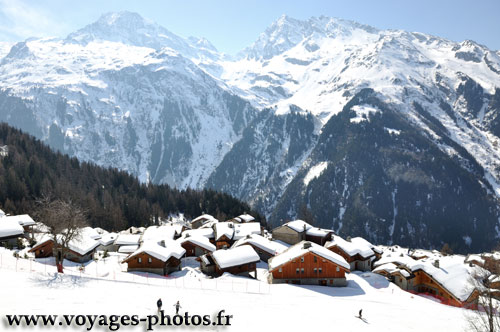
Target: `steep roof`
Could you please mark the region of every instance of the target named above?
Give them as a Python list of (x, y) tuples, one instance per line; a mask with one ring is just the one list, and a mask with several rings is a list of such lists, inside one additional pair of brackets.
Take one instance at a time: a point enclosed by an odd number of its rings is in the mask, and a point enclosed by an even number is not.
[(8, 216), (0, 218), (0, 238), (7, 237), (11, 237), (18, 236), (24, 234), (24, 230), (23, 228), (16, 219), (12, 219)]
[(240, 265), (259, 262), (260, 258), (253, 248), (250, 246), (242, 246), (232, 249), (224, 249), (215, 251), (211, 254), (214, 260), (218, 266), (222, 269)]
[(181, 246), (183, 243), (190, 242), (194, 244), (207, 250), (212, 252), (216, 250), (216, 247), (210, 242), (208, 238), (200, 235), (197, 235), (193, 236), (184, 236), (176, 240)]
[[(270, 271), (291, 261), (310, 252), (311, 252), (340, 266), (344, 268), (349, 271), (350, 270), (350, 266), (343, 257), (331, 251), (326, 248), (309, 241), (302, 241), (292, 246), (280, 254), (276, 256), (271, 258), (268, 262), (269, 269)], [(307, 246), (307, 245), (311, 244), (308, 248)], [(305, 247), (304, 244), (307, 244)]]
[(273, 255), (276, 255), (285, 251), (288, 247), (276, 241), (272, 241), (257, 234), (253, 234), (244, 237), (240, 239), (233, 244), (232, 249), (246, 244), (250, 244), (267, 252)]
[(181, 247), (178, 243), (173, 242), (169, 242), (166, 247), (161, 246), (154, 242), (145, 242), (142, 246), (125, 259), (123, 262), (127, 262), (132, 258), (140, 254), (144, 253), (164, 262), (168, 261), (172, 257), (180, 260), (185, 253), (185, 249)]
[(350, 256), (354, 256), (358, 254), (363, 258), (367, 258), (374, 255), (374, 251), (370, 247), (368, 244), (363, 241), (349, 242), (340, 237), (341, 236), (332, 235), (332, 240), (327, 242), (325, 245), (326, 249), (335, 246), (339, 247), (343, 251)]
[(234, 234), (234, 223), (232, 222), (219, 222), (221, 223), (217, 223), (214, 225), (215, 235), (215, 240), (217, 241), (223, 237), (225, 235), (228, 239), (232, 239)]

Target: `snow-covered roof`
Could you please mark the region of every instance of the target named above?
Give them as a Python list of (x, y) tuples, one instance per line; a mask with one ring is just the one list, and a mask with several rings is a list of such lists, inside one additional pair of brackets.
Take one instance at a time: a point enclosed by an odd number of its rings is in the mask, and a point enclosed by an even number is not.
[(467, 256), (464, 262), (467, 263), (474, 262), (474, 261), (482, 265), (485, 263), (484, 259), (480, 256), (475, 254), (471, 254)]
[(211, 243), (207, 237), (198, 235), (194, 235), (196, 236), (185, 236), (178, 239), (175, 241), (177, 242), (181, 245), (186, 242), (190, 242), (207, 250), (212, 252), (216, 250), (216, 247)]
[(286, 223), (282, 225), (285, 226), (286, 226), (296, 231), (297, 232), (302, 232), (305, 230), (307, 230), (313, 227), (313, 226), (302, 220), (295, 220)]
[(10, 219), (8, 215), (7, 217), (0, 218), (0, 238), (18, 236), (24, 234), (24, 230), (23, 228), (16, 219)]
[(52, 237), (48, 234), (38, 234), (34, 236), (37, 237), (38, 237), (35, 246), (34, 244), (31, 250), (30, 248), (30, 252), (31, 252), (38, 247), (44, 244), (49, 241), (53, 241)]
[(4, 211), (0, 209), (0, 218), (6, 215)]
[(215, 219), (213, 220), (208, 221), (199, 227), (200, 228), (212, 228), (215, 224), (219, 223), (219, 221)]
[(93, 228), (89, 227), (85, 227), (80, 229), (80, 233), (83, 237), (84, 236), (91, 238), (95, 240), (99, 240), (101, 238), (101, 234), (100, 234)]
[(138, 245), (141, 237), (141, 235), (137, 234), (119, 234), (115, 241), (115, 244), (118, 245)]
[(332, 235), (332, 240), (327, 242), (325, 245), (326, 249), (335, 246), (339, 247), (343, 251), (350, 256), (354, 256), (358, 254), (364, 258), (367, 258), (374, 255), (374, 251), (366, 243), (362, 241), (358, 241), (354, 242), (347, 241), (340, 237), (341, 236)]
[[(286, 263), (306, 254), (306, 253), (311, 252), (340, 266), (348, 270), (350, 269), (350, 266), (343, 257), (331, 251), (326, 248), (309, 241), (302, 241), (290, 247), (286, 250), (280, 254), (276, 256), (271, 258), (268, 262), (269, 269), (270, 271)], [(311, 245), (308, 248), (303, 245), (306, 243)]]
[(204, 214), (196, 218), (191, 221), (191, 224), (200, 221), (206, 221), (206, 222), (210, 221), (217, 220), (216, 218), (211, 215), (207, 214)]
[(248, 214), (243, 214), (237, 217), (243, 222), (250, 222), (255, 220), (256, 219), (252, 216)]
[(135, 252), (138, 248), (140, 246), (136, 245), (121, 245), (118, 250), (119, 253), (125, 253), (129, 254)]
[(234, 224), (234, 231), (233, 240), (237, 240), (242, 238), (248, 235), (255, 234), (260, 234), (261, 230), (261, 228), (260, 223), (256, 222), (247, 222), (249, 223), (238, 224)]
[(105, 246), (108, 245), (112, 244), (116, 239), (118, 235), (117, 233), (106, 233), (102, 235), (100, 240), (99, 241), (100, 244)]
[(215, 232), (215, 240), (217, 241), (225, 235), (228, 239), (232, 239), (234, 234), (234, 223), (232, 222), (221, 222), (214, 225)]
[(378, 273), (384, 271), (390, 274), (391, 273), (398, 269), (397, 265), (393, 263), (387, 263), (379, 266), (372, 270), (374, 271), (371, 272)]
[(319, 237), (324, 237), (331, 233), (333, 233), (333, 230), (319, 228), (317, 227), (312, 227), (308, 229), (307, 228), (306, 233), (307, 235)]
[(68, 248), (73, 251), (81, 255), (84, 255), (88, 253), (97, 247), (100, 243), (90, 237), (85, 235), (85, 233), (83, 233), (72, 239), (68, 244)]
[(233, 244), (232, 249), (246, 244), (250, 244), (263, 250), (273, 255), (276, 255), (285, 251), (288, 247), (276, 241), (272, 241), (257, 234), (253, 234), (244, 237), (240, 239)]
[(172, 256), (180, 260), (185, 253), (185, 249), (181, 247), (178, 243), (173, 242), (169, 242), (167, 246), (164, 247), (154, 242), (145, 242), (142, 246), (125, 259), (125, 262), (136, 256), (142, 253), (145, 253), (155, 258), (164, 262), (168, 261)]
[(35, 221), (27, 214), (23, 214), (21, 215), (9, 216), (5, 216), (3, 219), (3, 221), (10, 220), (14, 220), (18, 222), (20, 226), (30, 226), (35, 225)]
[(378, 254), (382, 254), (383, 253), (383, 249), (378, 246), (374, 245), (365, 239), (361, 237), (353, 237), (355, 238), (351, 238), (351, 242), (358, 245), (362, 246), (362, 245), (372, 249), (372, 251), (373, 251)]
[(170, 240), (174, 239), (176, 232), (176, 228), (170, 225), (166, 225), (162, 226), (151, 226), (146, 229), (143, 234), (142, 239), (143, 242), (156, 241), (158, 242), (162, 240)]
[(215, 251), (211, 254), (214, 260), (221, 269), (252, 263), (260, 261), (260, 258), (253, 248), (250, 246), (242, 246), (232, 249), (227, 249), (219, 250)]
[(188, 230), (184, 231), (183, 234), (185, 237), (185, 234), (189, 234), (189, 236), (203, 236), (209, 238), (214, 238), (214, 232), (212, 228), (197, 228), (199, 229)]

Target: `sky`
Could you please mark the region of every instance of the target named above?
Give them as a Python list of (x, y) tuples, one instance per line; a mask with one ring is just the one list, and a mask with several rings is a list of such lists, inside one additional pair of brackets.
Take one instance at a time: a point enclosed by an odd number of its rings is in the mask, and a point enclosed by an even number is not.
[(219, 50), (229, 54), (233, 54), (252, 44), (263, 31), (274, 21), (284, 14), (297, 19), (307, 19), (313, 16), (327, 16), (353, 20), (382, 29), (397, 29), (421, 32), (450, 39), (454, 41), (473, 40), (486, 46), (493, 50), (500, 50), (500, 0), (422, 0), (416, 1), (394, 0), (359, 0), (355, 1), (319, 0), (298, 1), (294, 0), (155, 0), (134, 1), (130, 0), (90, 0), (80, 1), (58, 0), (0, 0), (0, 41), (17, 42), (30, 37), (62, 37), (96, 20), (104, 13), (125, 10), (136, 12), (142, 16), (158, 23), (177, 35), (185, 37), (193, 36), (206, 38)]

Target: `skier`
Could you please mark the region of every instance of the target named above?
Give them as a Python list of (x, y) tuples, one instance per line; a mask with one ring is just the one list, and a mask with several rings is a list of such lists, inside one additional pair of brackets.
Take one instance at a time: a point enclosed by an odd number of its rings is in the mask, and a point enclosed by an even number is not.
[(359, 318), (362, 319), (362, 309), (360, 309), (359, 312)]
[(176, 309), (176, 316), (179, 312), (179, 309), (182, 308), (178, 300), (176, 304), (174, 304), (174, 305)]
[(161, 312), (162, 302), (161, 298), (159, 298), (157, 302), (158, 312), (159, 313)]

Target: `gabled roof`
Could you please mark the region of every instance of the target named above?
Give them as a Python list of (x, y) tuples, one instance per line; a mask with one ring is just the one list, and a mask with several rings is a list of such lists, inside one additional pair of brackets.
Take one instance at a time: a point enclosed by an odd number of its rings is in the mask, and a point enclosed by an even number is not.
[(119, 234), (115, 233), (104, 233), (106, 234), (102, 234), (101, 239), (99, 239), (99, 243), (102, 245), (106, 246), (111, 244), (114, 243)]
[(363, 241), (350, 242), (345, 240), (339, 236), (332, 235), (332, 241), (328, 241), (325, 245), (326, 248), (330, 248), (336, 246), (340, 249), (347, 254), (352, 257), (358, 254), (365, 259), (370, 257), (374, 255), (374, 251)]
[(211, 255), (219, 268), (224, 269), (245, 264), (255, 263), (260, 261), (260, 258), (253, 248), (250, 246), (242, 246), (232, 249), (225, 249), (214, 251)]
[(217, 223), (214, 225), (215, 235), (215, 240), (217, 241), (223, 237), (224, 236), (225, 236), (229, 239), (233, 238), (235, 228), (234, 227), (234, 223), (232, 222), (219, 222), (221, 223)]
[(239, 216), (235, 218), (233, 218), (240, 222), (251, 222), (255, 220), (256, 219), (252, 216), (248, 214), (243, 214)]
[(243, 245), (248, 244), (252, 245), (273, 255), (276, 255), (285, 251), (288, 247), (276, 241), (272, 241), (257, 234), (253, 234), (244, 237), (240, 239), (233, 244), (232, 249)]
[(194, 236), (185, 236), (178, 239), (175, 241), (177, 242), (181, 245), (186, 242), (190, 242), (204, 249), (212, 252), (216, 250), (216, 247), (210, 242), (208, 238), (200, 235), (196, 235)]
[(208, 221), (218, 220), (211, 215), (207, 214), (204, 214), (192, 220), (191, 223), (192, 224), (199, 221), (203, 221), (210, 222)]
[(185, 237), (185, 234), (189, 234), (189, 236), (203, 236), (209, 238), (214, 238), (214, 232), (212, 228), (197, 228), (199, 229), (188, 230), (184, 231), (183, 234)]
[(116, 237), (115, 244), (118, 245), (138, 245), (140, 241), (141, 235), (139, 234), (125, 234), (121, 233), (123, 234), (118, 234), (117, 239)]
[(12, 219), (11, 220), (9, 216), (4, 217), (0, 218), (0, 238), (9, 237), (19, 236), (25, 233), (23, 228), (16, 219)]
[(268, 262), (269, 270), (273, 270), (289, 262), (310, 252), (311, 252), (344, 268), (348, 271), (350, 271), (350, 266), (343, 257), (331, 251), (326, 248), (309, 241), (302, 241), (292, 246), (280, 254), (276, 256), (271, 258)]
[(260, 223), (256, 222), (247, 222), (249, 223), (238, 224), (234, 224), (234, 231), (233, 240), (237, 240), (242, 238), (248, 235), (255, 234), (260, 234), (261, 230), (261, 228)]
[(185, 253), (185, 249), (181, 247), (178, 243), (173, 242), (169, 242), (167, 246), (164, 247), (154, 242), (145, 242), (142, 246), (125, 259), (123, 262), (127, 262), (132, 258), (140, 254), (144, 253), (153, 257), (163, 262), (167, 261), (172, 257), (180, 260)]
[(3, 217), (2, 221), (10, 220), (14, 220), (20, 224), (18, 225), (25, 226), (30, 226), (35, 225), (35, 221), (27, 214), (21, 214), (23, 215), (5, 216)]
[(313, 227), (313, 226), (306, 222), (302, 220), (293, 220), (295, 221), (291, 221), (284, 224), (281, 226), (286, 226), (294, 230), (295, 231), (300, 233)]
[(72, 250), (72, 251), (77, 253), (82, 256), (87, 254), (91, 251), (95, 249), (100, 244), (99, 241), (97, 241), (89, 237), (84, 234), (80, 234), (80, 235), (73, 239), (68, 243), (68, 249)]
[(175, 236), (176, 232), (176, 228), (170, 225), (165, 225), (163, 226), (151, 226), (146, 229), (143, 234), (141, 240), (144, 242), (152, 241), (156, 241), (158, 242), (162, 240), (167, 240), (165, 241), (172, 240)]

